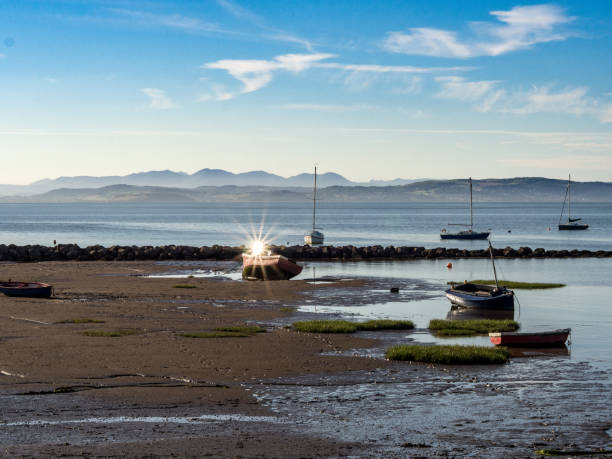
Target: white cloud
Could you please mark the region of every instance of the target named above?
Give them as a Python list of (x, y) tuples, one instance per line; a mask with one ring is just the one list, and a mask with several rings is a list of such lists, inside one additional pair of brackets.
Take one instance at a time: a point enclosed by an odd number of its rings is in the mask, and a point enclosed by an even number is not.
[(607, 105), (602, 108), (600, 114), (600, 121), (603, 123), (612, 123), (612, 105)]
[(294, 73), (299, 73), (313, 66), (315, 62), (333, 57), (332, 54), (314, 53), (312, 54), (289, 54), (277, 56), (271, 60), (233, 60), (227, 59), (205, 64), (201, 67), (208, 69), (218, 69), (227, 71), (233, 77), (240, 81), (243, 85), (239, 92), (231, 93), (227, 93), (225, 98), (216, 97), (217, 100), (225, 100), (230, 99), (238, 95), (253, 92), (264, 87), (271, 81), (275, 72), (282, 71), (286, 71)]
[(329, 104), (311, 104), (306, 103), (302, 104), (287, 104), (276, 106), (276, 108), (287, 110), (309, 111), (326, 112), (343, 112), (352, 111), (371, 110), (376, 108), (370, 105), (364, 104), (341, 105)]
[(143, 88), (141, 91), (150, 98), (150, 102), (149, 106), (150, 108), (162, 110), (174, 108), (176, 106), (172, 100), (167, 96), (163, 90), (154, 88)]
[[(225, 59), (203, 64), (201, 68), (223, 70), (242, 83), (242, 89), (233, 93), (223, 90), (223, 98), (216, 95), (217, 91), (213, 89), (212, 94), (202, 96), (199, 100), (227, 100), (242, 94), (253, 92), (266, 86), (271, 82), (275, 73), (281, 71), (291, 72), (296, 74), (312, 68), (339, 70), (345, 72), (344, 83), (352, 89), (362, 89), (369, 86), (376, 79), (377, 75), (386, 74), (406, 75), (450, 71), (459, 71), (469, 69), (465, 67), (435, 67), (393, 66), (362, 64), (346, 64), (334, 62), (321, 62), (336, 56), (332, 54), (318, 53), (309, 54), (289, 54), (277, 56), (270, 60), (245, 60)], [(421, 80), (416, 77), (404, 78), (398, 78), (401, 88), (406, 92), (414, 92), (420, 88)]]
[(465, 78), (456, 76), (441, 76), (434, 79), (441, 84), (441, 89), (436, 96), (442, 98), (462, 100), (479, 100), (495, 86), (499, 82), (495, 81), (467, 81)]
[(529, 6), (516, 6), (507, 11), (491, 11), (490, 14), (496, 18), (498, 22), (474, 22), (470, 24), (475, 35), (466, 40), (460, 39), (455, 31), (423, 27), (409, 29), (409, 32), (389, 32), (382, 46), (389, 52), (452, 58), (468, 58), (480, 56), (495, 56), (518, 50), (525, 49), (539, 43), (563, 40), (572, 35), (567, 32), (559, 30), (560, 26), (572, 22), (574, 18), (566, 15), (563, 9), (554, 5), (533, 5)]
[(209, 23), (197, 18), (176, 14), (160, 14), (140, 11), (116, 8), (111, 8), (109, 11), (119, 16), (122, 16), (130, 19), (130, 21), (136, 21), (147, 26), (154, 25), (171, 28), (180, 29), (187, 31), (198, 32), (203, 32), (230, 33), (213, 23)]
[(570, 88), (553, 93), (552, 87), (547, 87), (535, 87), (525, 93), (518, 93), (513, 96), (519, 106), (511, 109), (512, 112), (520, 114), (543, 113), (565, 113), (577, 115), (581, 115), (598, 111), (597, 102), (587, 95), (587, 87)]

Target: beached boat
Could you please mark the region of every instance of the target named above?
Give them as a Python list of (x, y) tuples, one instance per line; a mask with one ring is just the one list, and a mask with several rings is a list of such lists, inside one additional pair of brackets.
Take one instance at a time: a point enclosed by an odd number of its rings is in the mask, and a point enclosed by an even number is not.
[[(578, 223), (582, 218), (571, 218), (571, 175), (568, 175), (568, 183), (566, 188), (566, 192), (558, 225), (558, 230), (584, 230), (588, 229), (589, 225), (582, 223)], [(565, 207), (566, 201), (568, 205), (568, 209), (567, 222), (562, 224), (563, 215)]]
[(514, 305), (514, 292), (504, 287), (500, 287), (498, 282), (495, 265), (492, 246), (489, 240), (489, 248), (495, 281), (495, 286), (485, 285), (466, 282), (462, 284), (453, 284), (450, 289), (445, 291), (447, 298), (454, 304), (458, 306), (469, 308), (506, 309), (513, 309)]
[(571, 333), (571, 328), (548, 331), (527, 333), (521, 332), (503, 332), (489, 333), (490, 340), (494, 345), (513, 346), (539, 347), (558, 346), (563, 346)]
[(276, 280), (287, 280), (292, 278), (301, 273), (302, 267), (292, 260), (281, 255), (254, 255), (245, 253), (243, 256), (243, 266), (242, 275), (243, 279)]
[(463, 224), (457, 224), (449, 223), (449, 225), (454, 226), (467, 226), (470, 228), (456, 233), (449, 233), (446, 229), (442, 229), (440, 235), (441, 239), (449, 239), (472, 240), (483, 240), (488, 238), (491, 232), (479, 232), (473, 230), (473, 207), (472, 200), (472, 180), (470, 176), (469, 181), (470, 211), (470, 221), (469, 225)]
[(52, 295), (53, 287), (49, 284), (37, 282), (15, 282), (10, 281), (6, 282), (0, 282), (0, 292), (8, 296), (31, 297), (38, 297), (47, 298)]
[(312, 227), (312, 231), (304, 236), (304, 240), (305, 244), (310, 245), (320, 245), (324, 243), (324, 234), (316, 229), (316, 202), (317, 180), (317, 169), (315, 165), (314, 172), (314, 180), (313, 203), (313, 212)]

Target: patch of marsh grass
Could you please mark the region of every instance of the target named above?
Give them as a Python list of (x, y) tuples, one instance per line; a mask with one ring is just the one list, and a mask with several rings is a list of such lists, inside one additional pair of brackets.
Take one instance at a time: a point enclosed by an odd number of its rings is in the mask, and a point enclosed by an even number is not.
[(506, 362), (510, 357), (510, 353), (505, 347), (497, 347), (450, 345), (399, 345), (387, 349), (386, 356), (388, 360), (423, 362), (430, 363), (463, 365), (468, 364), (501, 364)]
[(194, 332), (182, 333), (181, 336), (189, 338), (217, 338), (240, 337), (249, 337), (259, 333), (264, 333), (267, 331), (263, 328), (255, 325), (251, 326), (245, 325), (243, 326), (237, 326), (217, 327), (214, 331)]
[(68, 319), (61, 321), (55, 323), (60, 324), (76, 324), (95, 323), (105, 323), (106, 321), (98, 319), (88, 318), (75, 318), (73, 319)]
[(184, 289), (193, 289), (198, 288), (194, 285), (188, 284), (177, 284), (173, 286), (173, 288)]
[(414, 325), (411, 321), (399, 320), (372, 320), (364, 322), (352, 322), (340, 320), (315, 320), (313, 321), (302, 321), (293, 323), (294, 329), (301, 332), (316, 333), (353, 333), (357, 331), (400, 330), (413, 329)]
[(429, 324), (429, 329), (440, 335), (449, 336), (468, 336), (468, 334), (457, 330), (469, 331), (472, 335), (483, 334), (487, 334), (490, 332), (512, 332), (518, 330), (520, 326), (518, 322), (509, 319), (499, 320), (486, 319), (470, 320), (452, 320), (432, 319)]
[(133, 335), (138, 334), (141, 330), (126, 329), (121, 330), (87, 330), (82, 332), (83, 335), (93, 337), (117, 337)]
[[(511, 289), (546, 289), (566, 287), (566, 284), (558, 283), (533, 283), (529, 282), (511, 281), (501, 280), (498, 282), (501, 287), (505, 287)], [(469, 283), (488, 285), (495, 285), (495, 280), (473, 280)], [(448, 282), (449, 285), (456, 284), (461, 284), (464, 282)]]
[(537, 450), (536, 449), (535, 454), (545, 456), (576, 456), (578, 457), (587, 456), (612, 455), (612, 450), (606, 450), (602, 449), (598, 450), (567, 450), (545, 449)]
[(295, 308), (293, 307), (281, 307), (280, 310), (282, 312), (294, 312), (295, 310)]

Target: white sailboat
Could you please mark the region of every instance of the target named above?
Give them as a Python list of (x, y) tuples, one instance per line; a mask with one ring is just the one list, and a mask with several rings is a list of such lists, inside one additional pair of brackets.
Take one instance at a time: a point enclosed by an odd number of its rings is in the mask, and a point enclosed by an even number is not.
[(324, 234), (316, 229), (316, 202), (317, 180), (317, 169), (315, 165), (314, 172), (314, 182), (313, 205), (313, 210), (312, 231), (304, 236), (304, 240), (305, 244), (310, 245), (320, 245), (324, 243)]

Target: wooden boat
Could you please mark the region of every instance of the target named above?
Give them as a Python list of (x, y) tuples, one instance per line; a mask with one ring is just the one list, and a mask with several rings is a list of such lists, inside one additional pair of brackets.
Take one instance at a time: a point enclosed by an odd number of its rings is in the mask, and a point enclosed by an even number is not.
[(470, 225), (458, 224), (448, 224), (454, 226), (467, 226), (470, 228), (456, 233), (449, 233), (446, 229), (442, 229), (440, 235), (441, 239), (449, 239), (472, 240), (483, 240), (488, 238), (491, 232), (479, 232), (473, 230), (473, 225), (472, 184), (472, 180), (470, 176), (469, 181), (470, 205)]
[(313, 204), (313, 210), (312, 231), (304, 236), (304, 240), (305, 244), (310, 245), (320, 245), (324, 243), (324, 234), (316, 229), (316, 202), (317, 180), (317, 169), (315, 165), (314, 172), (314, 181)]
[(10, 281), (6, 282), (0, 282), (0, 292), (8, 296), (31, 297), (36, 297), (49, 298), (52, 294), (53, 287), (49, 284), (37, 282), (15, 282)]
[(452, 285), (451, 288), (445, 291), (447, 298), (454, 304), (458, 306), (469, 308), (504, 309), (514, 309), (514, 292), (504, 287), (500, 287), (498, 282), (494, 260), (492, 245), (489, 240), (489, 249), (495, 280), (495, 286), (477, 284), (466, 282), (462, 284)]
[(490, 340), (494, 345), (513, 346), (540, 347), (564, 346), (571, 332), (571, 328), (551, 331), (535, 332), (530, 333), (516, 332), (503, 332), (489, 333)]
[[(558, 225), (558, 230), (584, 230), (588, 229), (589, 225), (582, 223), (578, 223), (582, 218), (571, 218), (571, 175), (568, 175), (568, 183), (566, 188), (566, 192)], [(566, 223), (562, 223), (563, 215), (566, 201), (568, 204), (568, 217)]]
[(303, 268), (292, 260), (280, 255), (254, 255), (245, 253), (243, 256), (243, 266), (242, 275), (243, 279), (276, 280), (288, 280), (300, 274)]

